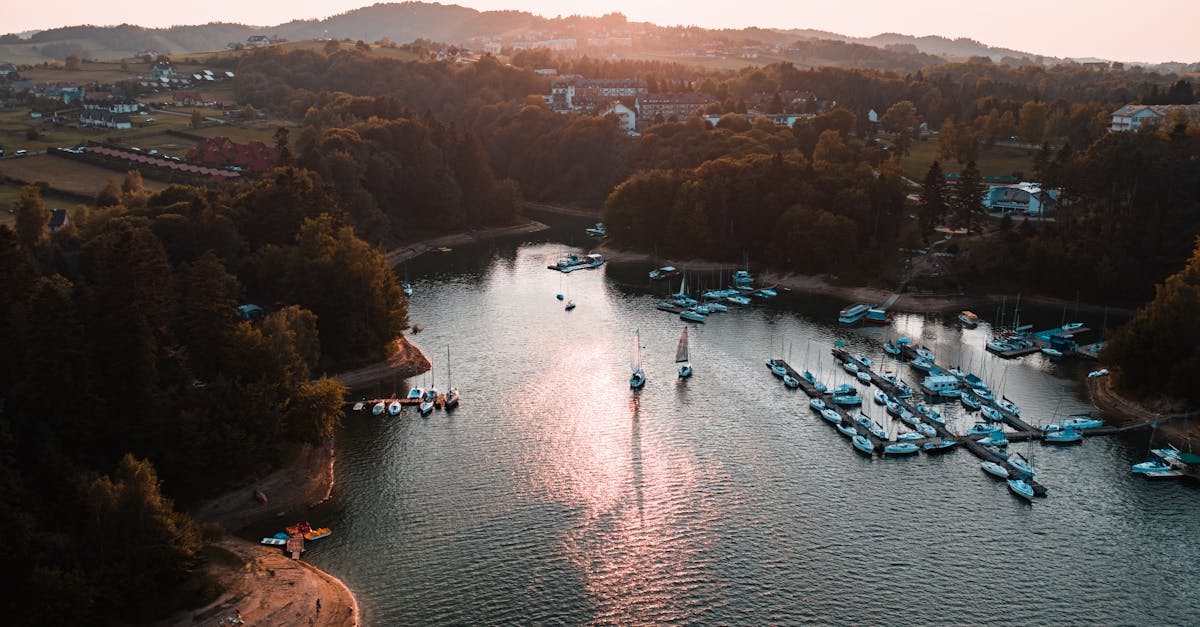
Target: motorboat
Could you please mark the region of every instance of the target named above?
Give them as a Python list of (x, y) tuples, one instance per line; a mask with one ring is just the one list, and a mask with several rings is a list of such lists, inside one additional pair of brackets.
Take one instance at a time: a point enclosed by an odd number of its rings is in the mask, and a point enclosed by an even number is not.
[(960, 397), (960, 401), (965, 408), (969, 411), (973, 411), (980, 410), (982, 405), (977, 398), (968, 392), (963, 392)]
[(783, 381), (786, 387), (790, 389), (797, 389), (800, 385), (800, 381), (789, 374), (783, 377)]
[(1057, 424), (1062, 428), (1073, 427), (1078, 430), (1091, 429), (1099, 428), (1103, 426), (1103, 421), (1101, 420), (1088, 417), (1080, 416), (1062, 420)]
[(891, 311), (890, 311), (877, 306), (869, 308), (865, 316), (864, 321), (871, 324), (882, 325), (891, 324), (893, 315)]
[(899, 356), (901, 352), (900, 348), (895, 345), (891, 341), (884, 343), (883, 350), (888, 354), (894, 356)]
[(902, 405), (897, 402), (890, 399), (886, 399), (885, 404), (887, 413), (898, 417), (905, 411)]
[(856, 434), (851, 439), (853, 447), (860, 452), (870, 456), (874, 455), (875, 449), (873, 443), (866, 437), (860, 434)]
[(862, 398), (856, 393), (850, 394), (835, 394), (832, 399), (835, 404), (845, 406), (854, 406), (862, 404)]
[(980, 462), (980, 468), (989, 474), (1002, 479), (1009, 479), (1009, 471), (1001, 465), (995, 462), (988, 460)]
[(950, 375), (929, 375), (924, 378), (921, 383), (921, 388), (929, 394), (944, 397), (952, 398), (960, 395), (959, 382), (958, 378)]
[(868, 305), (859, 303), (845, 308), (839, 312), (838, 322), (842, 324), (856, 324), (862, 320), (870, 308)]
[(1032, 500), (1034, 496), (1034, 489), (1030, 483), (1025, 479), (1021, 478), (1017, 478), (1013, 479), (1009, 479), (1007, 483), (1010, 490), (1015, 494), (1027, 500)]
[(1003, 417), (1001, 413), (993, 407), (985, 405), (981, 405), (980, 409), (983, 417), (989, 421), (998, 422), (1002, 421)]
[(678, 275), (679, 271), (673, 266), (666, 266), (649, 271), (648, 275), (651, 280), (657, 280), (671, 278)]
[(872, 382), (871, 373), (859, 371), (856, 375), (857, 380), (862, 383), (869, 386)]
[(849, 384), (840, 384), (832, 393), (836, 395), (851, 394), (857, 394), (857, 388)]
[(1014, 415), (1020, 416), (1020, 408), (1009, 400), (1005, 398), (1002, 398), (996, 402), (997, 406), (1002, 410)]
[(820, 410), (821, 416), (826, 420), (833, 424), (840, 424), (842, 420), (840, 414), (833, 409), (829, 408)]
[(899, 441), (909, 441), (916, 440), (918, 441), (926, 439), (926, 437), (920, 433), (916, 432), (902, 432), (897, 435), (896, 440)]
[(1082, 322), (1071, 322), (1073, 323), (1068, 323), (1063, 326), (1062, 329), (1063, 332), (1074, 332), (1080, 329), (1084, 326)]
[(751, 299), (744, 296), (738, 295), (727, 296), (726, 299), (727, 301), (738, 305), (748, 305), (751, 303)]
[(1069, 444), (1080, 443), (1083, 438), (1082, 434), (1077, 431), (1075, 427), (1068, 426), (1059, 431), (1047, 432), (1044, 437), (1045, 442), (1053, 444)]
[(393, 400), (388, 406), (387, 410), (389, 415), (394, 416), (400, 415), (403, 409), (402, 404), (397, 400)]
[(713, 310), (708, 306), (703, 304), (698, 304), (690, 308), (690, 309), (702, 315), (706, 316), (712, 313)]
[(1145, 474), (1153, 472), (1161, 472), (1173, 470), (1173, 466), (1165, 461), (1159, 460), (1149, 460), (1141, 463), (1132, 465), (1131, 471), (1136, 474)]
[(917, 422), (914, 426), (921, 434), (928, 438), (932, 438), (937, 436), (936, 429), (930, 425), (926, 424), (922, 422)]
[(848, 373), (857, 375), (859, 373), (859, 369), (858, 365), (851, 361), (845, 361), (842, 366), (844, 370)]
[(993, 400), (993, 396), (991, 392), (986, 388), (976, 388), (971, 391), (978, 398), (989, 402)]
[(913, 367), (923, 372), (929, 372), (934, 366), (933, 362), (923, 357), (918, 357), (909, 362)]
[(410, 297), (413, 295), (414, 291), (412, 284), (406, 281), (402, 283), (402, 290), (406, 297)]
[(918, 357), (925, 359), (931, 363), (936, 361), (935, 357), (933, 353), (927, 349), (922, 347), (917, 347), (915, 351)]
[(887, 405), (889, 398), (886, 393), (881, 390), (876, 390), (873, 394), (874, 402), (878, 405)]
[(836, 426), (837, 430), (843, 435), (847, 437), (852, 438), (859, 433), (853, 424), (839, 422)]
[(680, 319), (691, 322), (704, 323), (706, 319), (704, 315), (698, 312), (694, 309), (687, 309), (679, 313)]
[(979, 323), (979, 316), (970, 311), (964, 310), (958, 316), (958, 320), (965, 328), (972, 329), (976, 328)]
[(592, 227), (585, 228), (585, 233), (591, 237), (604, 238), (607, 234), (606, 228), (603, 222), (598, 222)]
[(978, 434), (989, 435), (997, 431), (1002, 431), (1002, 427), (990, 423), (982, 422), (977, 422), (968, 430), (967, 435), (976, 435)]
[(850, 359), (863, 369), (867, 369), (871, 368), (873, 362), (870, 358), (864, 355), (860, 354), (854, 354)]
[(898, 442), (891, 444), (885, 445), (883, 451), (884, 455), (909, 455), (917, 453), (921, 448), (916, 444), (911, 442)]
[(782, 364), (773, 359), (767, 359), (766, 364), (774, 375), (781, 378), (787, 375), (788, 373), (787, 369)]
[(377, 416), (381, 415), (387, 411), (387, 405), (384, 401), (380, 401), (373, 406), (372, 411), (373, 415)]
[(753, 275), (747, 270), (743, 269), (735, 271), (732, 277), (735, 285), (739, 287), (749, 286), (753, 284), (754, 280)]
[(824, 400), (820, 398), (812, 398), (809, 402), (811, 408), (814, 410), (819, 412), (825, 410), (827, 406)]

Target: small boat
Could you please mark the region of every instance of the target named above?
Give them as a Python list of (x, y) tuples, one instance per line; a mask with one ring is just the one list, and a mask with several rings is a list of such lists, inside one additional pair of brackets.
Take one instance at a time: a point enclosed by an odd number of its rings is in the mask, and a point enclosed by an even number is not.
[(986, 388), (974, 388), (973, 393), (976, 397), (989, 402), (993, 400), (993, 396), (991, 392)]
[(976, 435), (978, 434), (989, 435), (997, 431), (1002, 431), (1002, 427), (985, 422), (977, 422), (967, 432), (968, 435)]
[(753, 275), (748, 270), (742, 269), (734, 272), (733, 277), (734, 284), (740, 288), (752, 285), (754, 281)]
[(1003, 420), (1002, 414), (997, 410), (990, 406), (985, 405), (981, 405), (981, 412), (983, 417), (988, 421), (999, 422)]
[(873, 363), (871, 359), (865, 355), (859, 354), (854, 354), (850, 359), (863, 369), (870, 369)]
[(909, 362), (913, 367), (923, 372), (929, 372), (934, 366), (933, 362), (923, 357), (918, 357)]
[(996, 477), (1003, 479), (1009, 479), (1009, 473), (1006, 468), (992, 461), (985, 460), (981, 462), (980, 466), (982, 470)]
[(861, 371), (857, 373), (856, 377), (858, 381), (866, 385), (871, 385), (872, 381), (871, 375), (867, 372)]
[(802, 378), (809, 383), (819, 392), (823, 393), (828, 389), (822, 382), (818, 381), (810, 371), (806, 370), (801, 375)]
[(917, 356), (926, 360), (932, 364), (932, 363), (936, 361), (934, 354), (930, 351), (922, 347), (919, 347), (915, 349)]
[(557, 294), (556, 295), (556, 299), (561, 301), (564, 300), (564, 294), (560, 293), (559, 293)]
[(778, 295), (777, 291), (773, 288), (768, 287), (759, 289), (755, 294), (763, 298), (772, 298)]
[(1183, 472), (1177, 469), (1170, 469), (1172, 470), (1154, 471), (1149, 471), (1141, 474), (1147, 479), (1160, 479), (1177, 478), (1183, 476)]
[(788, 373), (787, 369), (782, 364), (773, 359), (767, 359), (766, 364), (774, 375), (781, 378), (787, 375)]
[(1014, 415), (1020, 416), (1020, 408), (1006, 398), (1003, 398), (997, 402), (997, 406), (1002, 410)]
[(412, 285), (406, 281), (402, 283), (402, 290), (406, 297), (411, 297), (414, 291)]
[(588, 236), (593, 237), (603, 238), (607, 236), (606, 228), (603, 222), (598, 222), (592, 227), (585, 228), (585, 232)]
[(809, 402), (811, 408), (816, 411), (821, 411), (825, 410), (827, 406), (823, 399), (819, 398), (812, 398)]
[(847, 437), (852, 438), (859, 434), (853, 424), (847, 423), (838, 423), (836, 426), (837, 430), (843, 435)]
[(388, 411), (389, 415), (394, 416), (398, 416), (402, 411), (402, 404), (397, 400), (395, 400), (390, 403), (388, 407)]
[(899, 403), (894, 401), (890, 399), (886, 399), (885, 404), (887, 413), (899, 417), (905, 411), (903, 407)]
[(1072, 444), (1082, 442), (1083, 436), (1072, 426), (1068, 426), (1059, 431), (1047, 432), (1044, 437), (1044, 442), (1055, 444)]
[(857, 388), (849, 384), (840, 384), (833, 392), (833, 394), (838, 395), (848, 395), (857, 394)]
[(892, 312), (889, 311), (880, 307), (872, 307), (867, 310), (864, 320), (868, 323), (879, 325), (886, 325), (892, 323)]
[(851, 394), (842, 394), (834, 395), (832, 401), (838, 405), (849, 406), (862, 405), (862, 398), (856, 393)]
[(564, 308), (566, 311), (570, 311), (577, 307), (573, 300), (568, 300)]
[(949, 450), (958, 444), (956, 440), (939, 440), (937, 441), (926, 441), (922, 446), (923, 450), (928, 453), (943, 452)]
[(899, 415), (901, 421), (914, 427), (921, 422), (912, 412), (911, 412), (906, 409), (902, 409)]
[(859, 303), (852, 305), (839, 311), (838, 322), (842, 324), (855, 324), (861, 321), (864, 317), (869, 309), (868, 305)]
[(930, 425), (926, 424), (922, 422), (918, 422), (914, 427), (923, 435), (928, 438), (932, 438), (937, 436), (936, 429)]
[(976, 328), (979, 323), (979, 317), (975, 314), (973, 312), (964, 310), (958, 316), (958, 320), (965, 328), (972, 329)]
[(859, 366), (851, 361), (847, 361), (843, 363), (843, 368), (847, 373), (854, 374), (859, 374)]
[(408, 392), (405, 399), (412, 401), (419, 401), (424, 394), (424, 389), (419, 387), (412, 387)]
[(917, 453), (920, 449), (919, 446), (911, 442), (898, 442), (891, 444), (885, 445), (883, 451), (884, 455), (908, 455)]
[(1079, 416), (1060, 421), (1059, 425), (1064, 428), (1069, 426), (1079, 430), (1099, 428), (1103, 426), (1103, 421), (1098, 419), (1094, 419), (1084, 414), (1083, 416)]
[(938, 374), (926, 376), (920, 384), (922, 389), (927, 393), (941, 397), (950, 398), (960, 396), (959, 381), (955, 376)]
[(1019, 453), (1015, 453), (1008, 458), (1008, 462), (1019, 472), (1029, 477), (1034, 477), (1036, 473), (1027, 459)]
[(711, 302), (706, 305), (707, 308), (713, 312), (727, 312), (729, 308), (724, 305), (717, 302)]
[(690, 362), (690, 356), (688, 338), (688, 329), (685, 325), (682, 332), (677, 346), (676, 363), (679, 364), (678, 369), (678, 374), (679, 378), (687, 378), (691, 376), (693, 372)]
[(1153, 472), (1161, 472), (1173, 470), (1173, 465), (1160, 460), (1148, 460), (1148, 461), (1132, 465), (1131, 471), (1136, 474), (1145, 474)]
[(902, 432), (897, 435), (896, 440), (899, 441), (909, 441), (916, 440), (918, 441), (926, 439), (926, 437), (920, 433), (914, 432)]
[(790, 389), (797, 389), (800, 385), (800, 381), (789, 374), (783, 377), (783, 381), (786, 387)]
[(631, 353), (631, 359), (630, 363), (631, 369), (630, 387), (635, 390), (643, 387), (646, 381), (646, 377), (640, 365), (640, 330), (635, 332)]
[(945, 425), (946, 423), (945, 419), (937, 411), (927, 408), (927, 411), (923, 412), (923, 415), (929, 420), (940, 425)]
[(829, 408), (825, 408), (820, 411), (823, 418), (833, 424), (841, 424), (841, 418), (840, 414), (836, 411)]
[(695, 312), (700, 314), (706, 316), (712, 313), (712, 309), (705, 305), (698, 304), (690, 308)]
[(1013, 479), (1009, 479), (1007, 482), (1009, 489), (1015, 494), (1027, 500), (1032, 500), (1034, 496), (1034, 490), (1031, 484), (1026, 479), (1020, 478)]
[(859, 434), (855, 434), (851, 439), (853, 447), (860, 452), (869, 456), (873, 455), (875, 450), (872, 442), (867, 438)]
[(895, 356), (899, 356), (901, 352), (900, 348), (896, 346), (890, 341), (885, 343), (883, 347), (884, 351), (890, 355)]
[(450, 349), (448, 345), (447, 350), (447, 378), (450, 385), (443, 402), (444, 406), (447, 410), (455, 408), (459, 405), (460, 399), (460, 394), (457, 388), (453, 387), (450, 366)]
[(1077, 322), (1068, 323), (1063, 326), (1062, 329), (1063, 332), (1072, 332), (1076, 331), (1080, 329), (1084, 326), (1083, 323)]
[(705, 316), (693, 309), (688, 309), (683, 311), (679, 315), (680, 319), (692, 322), (705, 323)]
[(649, 273), (649, 278), (653, 280), (665, 279), (673, 277), (679, 274), (679, 272), (674, 266), (664, 266), (664, 267), (652, 270)]
[(727, 301), (738, 305), (749, 305), (752, 300), (744, 296), (739, 295), (727, 296), (726, 299)]
[(373, 406), (372, 411), (373, 415), (379, 416), (383, 414), (387, 409), (386, 403), (384, 401), (380, 401)]
[(1041, 353), (1048, 356), (1052, 359), (1057, 359), (1063, 357), (1063, 353), (1056, 349), (1048, 347), (1041, 348)]
[(1164, 460), (1164, 461), (1176, 459), (1180, 459), (1182, 453), (1172, 445), (1168, 445), (1168, 448), (1155, 449), (1151, 449), (1151, 454)]
[(876, 390), (873, 394), (874, 402), (878, 405), (884, 406), (888, 404), (889, 398), (886, 393), (881, 390)]
[(283, 546), (287, 544), (287, 539), (283, 539), (274, 537), (263, 537), (260, 543), (264, 545), (273, 546)]
[(437, 392), (435, 387), (431, 386), (422, 397), (419, 407), (419, 411), (422, 416), (427, 416), (433, 411), (437, 398)]
[(976, 441), (983, 446), (1002, 448), (1008, 446), (1009, 441), (1002, 430), (996, 430), (986, 437)]
[(978, 399), (968, 392), (963, 392), (960, 397), (960, 401), (965, 408), (969, 411), (974, 411), (979, 410), (982, 406)]

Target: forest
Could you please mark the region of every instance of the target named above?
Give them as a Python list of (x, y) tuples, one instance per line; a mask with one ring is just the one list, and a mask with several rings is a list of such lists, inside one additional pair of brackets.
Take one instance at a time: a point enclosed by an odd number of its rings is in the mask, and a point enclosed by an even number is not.
[[(0, 417), (0, 513), (6, 534), (3, 553), (8, 590), (1, 597), (8, 624), (121, 624), (151, 619), (179, 606), (198, 606), (219, 592), (197, 574), (204, 561), (203, 545), (218, 531), (201, 527), (175, 507), (230, 488), (248, 476), (277, 467), (299, 443), (325, 443), (340, 422), (346, 388), (322, 373), (382, 358), (395, 350), (393, 340), (408, 327), (407, 303), (382, 252), (358, 238), (328, 186), (310, 170), (283, 165), (245, 189), (206, 189), (178, 186), (147, 194), (136, 171), (111, 184), (96, 198), (96, 211), (81, 209), (69, 227), (48, 233), (49, 213), (36, 186), (25, 187), (17, 204), (15, 228), (0, 227)], [(242, 303), (261, 303), (265, 315), (241, 321), (235, 314)]]

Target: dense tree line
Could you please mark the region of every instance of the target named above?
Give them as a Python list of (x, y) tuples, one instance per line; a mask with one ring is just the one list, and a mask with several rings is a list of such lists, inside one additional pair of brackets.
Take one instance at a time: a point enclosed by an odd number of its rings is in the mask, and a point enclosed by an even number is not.
[[(407, 322), (406, 302), (382, 253), (357, 238), (320, 178), (311, 172), (287, 166), (240, 192), (173, 186), (157, 194), (148, 194), (135, 174), (104, 189), (93, 212), (79, 210), (72, 225), (51, 235), (46, 230), (48, 213), (36, 187), (26, 187), (17, 205), (16, 228), (0, 227), (0, 437), (0, 519), (6, 530), (3, 566), (10, 582), (0, 600), (10, 624), (108, 624), (143, 621), (182, 604), (198, 605), (217, 592), (199, 574), (205, 532), (175, 508), (172, 498), (190, 501), (237, 484), (243, 477), (275, 468), (298, 443), (324, 443), (340, 421), (345, 390), (340, 383), (317, 375), (329, 368), (352, 365), (388, 354)], [(266, 316), (253, 322), (235, 319), (236, 305), (248, 302), (265, 303)]]

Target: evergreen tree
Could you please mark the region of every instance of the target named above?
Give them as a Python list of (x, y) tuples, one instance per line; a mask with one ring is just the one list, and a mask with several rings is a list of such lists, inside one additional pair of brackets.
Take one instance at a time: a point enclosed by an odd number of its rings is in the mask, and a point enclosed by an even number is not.
[(47, 238), (46, 228), (50, 217), (39, 190), (36, 186), (28, 185), (22, 188), (20, 197), (14, 205), (13, 210), (16, 217), (16, 229), (20, 241), (28, 251), (32, 252)]
[(983, 190), (982, 177), (974, 161), (970, 161), (962, 171), (954, 186), (953, 208), (956, 220), (960, 225), (964, 225), (970, 234), (977, 214), (982, 211)]
[(918, 219), (922, 233), (928, 234), (933, 232), (935, 226), (943, 219), (947, 212), (947, 190), (946, 179), (938, 161), (933, 161), (930, 166), (924, 180), (918, 208)]

